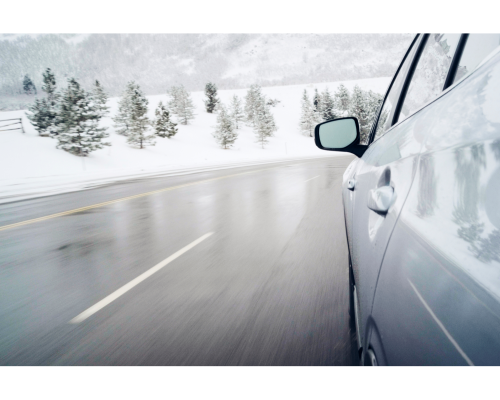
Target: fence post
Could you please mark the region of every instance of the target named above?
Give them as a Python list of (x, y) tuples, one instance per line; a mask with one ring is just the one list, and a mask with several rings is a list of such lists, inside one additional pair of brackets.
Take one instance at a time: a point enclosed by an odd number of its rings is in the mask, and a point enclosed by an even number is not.
[(25, 133), (22, 121), (22, 117), (21, 116), (20, 121), (22, 134), (26, 134)]

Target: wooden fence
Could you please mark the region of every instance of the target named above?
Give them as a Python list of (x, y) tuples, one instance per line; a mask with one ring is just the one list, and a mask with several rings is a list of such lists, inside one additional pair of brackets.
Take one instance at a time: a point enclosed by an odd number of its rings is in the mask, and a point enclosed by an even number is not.
[[(15, 119), (10, 119), (0, 120), (0, 132), (3, 131), (7, 131), (16, 130), (20, 129), (23, 134), (25, 133), (23, 128), (22, 119), (23, 118), (13, 118)], [(13, 126), (16, 125), (20, 125), (17, 127), (7, 129), (3, 129), (6, 127)], [(5, 122), (9, 122), (11, 121), (18, 121), (16, 122), (12, 122), (4, 125), (3, 123)]]

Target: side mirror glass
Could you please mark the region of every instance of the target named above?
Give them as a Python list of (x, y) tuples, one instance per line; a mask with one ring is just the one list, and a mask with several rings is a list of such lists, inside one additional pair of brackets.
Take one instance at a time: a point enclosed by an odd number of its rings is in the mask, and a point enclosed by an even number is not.
[(352, 145), (355, 145), (359, 143), (359, 127), (357, 119), (353, 117), (347, 117), (333, 120), (322, 123), (315, 127), (315, 137), (316, 145), (320, 148), (326, 150), (349, 151), (347, 148)]

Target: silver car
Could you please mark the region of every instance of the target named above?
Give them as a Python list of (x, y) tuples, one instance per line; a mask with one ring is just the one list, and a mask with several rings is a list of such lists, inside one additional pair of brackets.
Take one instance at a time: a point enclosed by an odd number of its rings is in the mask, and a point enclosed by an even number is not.
[(316, 146), (326, 150), (349, 152), (359, 156), (346, 169), (343, 179), (343, 197), (350, 258), (351, 314), (354, 321), (361, 363), (365, 365), (500, 365), (500, 34), (420, 34), (415, 37), (388, 89), (370, 133), (363, 142), (357, 120), (353, 118), (336, 119), (315, 126)]

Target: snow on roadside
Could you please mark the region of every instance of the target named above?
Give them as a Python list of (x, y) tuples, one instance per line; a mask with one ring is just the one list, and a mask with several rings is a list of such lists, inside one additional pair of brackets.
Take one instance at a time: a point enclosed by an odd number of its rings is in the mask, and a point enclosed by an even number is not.
[[(341, 82), (262, 88), (264, 95), (281, 101), (272, 111), (279, 129), (264, 150), (260, 148), (251, 129), (245, 125), (239, 132), (239, 137), (232, 149), (224, 150), (219, 147), (212, 136), (216, 115), (206, 113), (204, 109), (204, 92), (193, 92), (192, 96), (196, 111), (196, 118), (189, 126), (180, 125), (178, 134), (170, 139), (157, 138), (156, 146), (140, 150), (127, 145), (125, 137), (114, 133), (111, 117), (104, 118), (102, 124), (109, 127), (111, 146), (97, 151), (85, 158), (78, 157), (56, 148), (56, 140), (45, 137), (39, 137), (23, 111), (0, 112), (0, 120), (22, 117), (25, 134), (18, 131), (0, 132), (0, 203), (82, 189), (125, 179), (150, 176), (191, 173), (203, 170), (224, 168), (292, 159), (334, 156), (342, 154), (324, 152), (316, 147), (313, 139), (300, 134), (298, 128), (300, 113), (300, 99), (304, 88), (312, 95), (314, 87), (321, 91), (327, 86), (332, 93)], [(351, 91), (356, 83), (363, 89), (384, 93), (389, 83), (389, 77), (343, 82)], [(227, 105), (234, 93), (243, 99), (247, 89), (219, 91), (219, 97)], [(167, 102), (167, 95), (149, 96), (149, 116), (154, 119), (154, 111), (159, 101)], [(116, 115), (118, 98), (110, 98), (110, 116)]]

